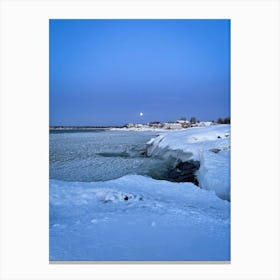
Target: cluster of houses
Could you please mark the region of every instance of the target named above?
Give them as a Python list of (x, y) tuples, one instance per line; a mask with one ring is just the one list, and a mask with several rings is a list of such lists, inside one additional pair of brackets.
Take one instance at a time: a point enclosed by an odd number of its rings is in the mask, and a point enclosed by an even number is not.
[(178, 120), (174, 122), (162, 122), (156, 121), (145, 124), (133, 124), (131, 123), (124, 126), (127, 128), (148, 128), (161, 129), (165, 129), (169, 130), (186, 128), (191, 127), (195, 127), (208, 126), (214, 124), (213, 122), (196, 122), (185, 120)]

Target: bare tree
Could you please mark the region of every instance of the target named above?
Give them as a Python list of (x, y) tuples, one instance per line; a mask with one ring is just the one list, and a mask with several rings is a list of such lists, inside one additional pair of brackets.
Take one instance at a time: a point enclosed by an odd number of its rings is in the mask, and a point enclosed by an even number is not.
[(197, 123), (196, 122), (196, 118), (195, 117), (191, 117), (190, 119), (190, 123), (193, 124)]

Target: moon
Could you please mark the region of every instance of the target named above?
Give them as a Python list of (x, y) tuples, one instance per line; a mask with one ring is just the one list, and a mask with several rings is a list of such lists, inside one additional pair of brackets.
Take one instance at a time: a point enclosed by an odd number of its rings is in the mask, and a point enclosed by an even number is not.
[(143, 112), (140, 112), (139, 115), (141, 117), (144, 115)]

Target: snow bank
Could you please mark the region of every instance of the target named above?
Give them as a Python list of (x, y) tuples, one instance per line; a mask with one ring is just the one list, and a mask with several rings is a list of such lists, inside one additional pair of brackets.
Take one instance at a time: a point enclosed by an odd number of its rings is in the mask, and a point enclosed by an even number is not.
[(50, 260), (97, 260), (101, 261), (124, 260), (146, 261), (150, 260), (181, 261), (185, 260), (200, 261), (206, 260), (225, 261), (230, 259), (230, 206), (229, 202), (219, 199), (213, 192), (200, 189), (191, 183), (174, 183), (166, 181), (155, 180), (151, 178), (138, 175), (128, 175), (121, 178), (109, 181), (85, 183), (50, 180)]
[(163, 132), (167, 130), (162, 128), (145, 127), (130, 127), (126, 128), (126, 127), (124, 128), (111, 128), (108, 130), (115, 131), (144, 131), (142, 132), (147, 131)]
[(147, 144), (147, 154), (150, 156), (160, 156), (165, 158), (174, 157), (183, 161), (192, 160), (200, 161), (200, 167), (197, 173), (197, 177), (201, 188), (209, 190), (214, 190), (218, 196), (224, 199), (230, 200), (230, 125), (216, 125), (214, 126), (198, 127), (190, 128), (180, 131), (170, 131), (150, 140)]

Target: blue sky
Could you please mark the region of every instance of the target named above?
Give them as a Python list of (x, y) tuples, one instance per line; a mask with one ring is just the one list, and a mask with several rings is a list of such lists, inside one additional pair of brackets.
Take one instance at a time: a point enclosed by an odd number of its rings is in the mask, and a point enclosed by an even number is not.
[[(50, 125), (121, 125), (134, 122), (143, 123), (151, 121), (169, 121), (184, 117), (189, 118), (193, 116), (200, 120), (215, 120), (219, 117), (226, 117), (230, 115), (230, 20), (50, 20)], [(139, 112), (144, 114), (141, 118)]]

